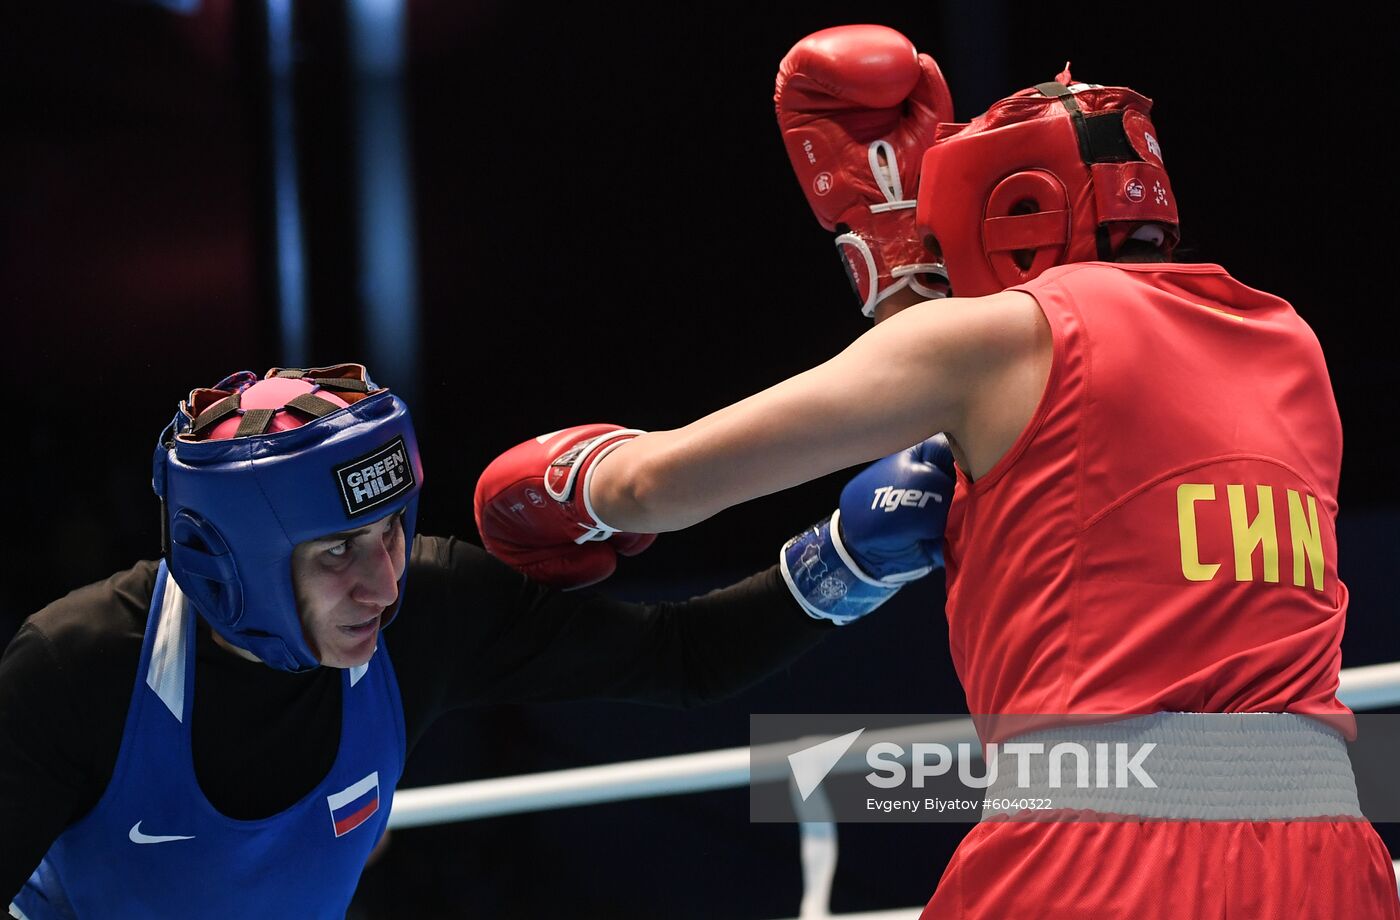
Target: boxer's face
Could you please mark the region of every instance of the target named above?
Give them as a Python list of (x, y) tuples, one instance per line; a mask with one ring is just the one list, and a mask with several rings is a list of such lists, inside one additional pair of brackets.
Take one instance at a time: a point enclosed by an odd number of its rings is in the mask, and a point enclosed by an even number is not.
[(398, 596), (398, 582), (406, 563), (406, 541), (400, 512), (351, 530), (300, 543), (292, 553), (292, 577), (305, 639), (324, 667), (347, 668), (367, 662), (374, 652), (385, 611), (393, 606)]

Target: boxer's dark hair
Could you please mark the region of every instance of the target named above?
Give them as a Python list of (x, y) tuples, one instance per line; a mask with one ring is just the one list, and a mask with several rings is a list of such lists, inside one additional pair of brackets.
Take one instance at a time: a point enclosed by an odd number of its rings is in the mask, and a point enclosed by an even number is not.
[(1129, 238), (1120, 246), (1113, 261), (1123, 263), (1163, 263), (1172, 261), (1171, 256), (1164, 252), (1156, 242)]

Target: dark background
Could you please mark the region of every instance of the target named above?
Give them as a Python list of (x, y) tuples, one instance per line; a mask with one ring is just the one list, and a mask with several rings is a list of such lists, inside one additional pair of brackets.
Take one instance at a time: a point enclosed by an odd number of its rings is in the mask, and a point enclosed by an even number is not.
[[(410, 395), (427, 466), (421, 530), (474, 538), (469, 497), (478, 472), (497, 452), (527, 437), (580, 421), (611, 420), (642, 428), (674, 427), (828, 358), (865, 328), (833, 253), (794, 182), (772, 118), (772, 79), (782, 53), (807, 32), (848, 21), (875, 21), (901, 29), (941, 62), (963, 120), (1006, 93), (1051, 78), (1069, 58), (1079, 80), (1129, 84), (1159, 101), (1154, 116), (1181, 205), (1187, 260), (1223, 262), (1242, 281), (1288, 298), (1317, 332), (1327, 353), (1347, 438), (1341, 494), (1341, 570), (1353, 593), (1343, 661), (1350, 666), (1400, 659), (1390, 578), (1399, 563), (1391, 340), (1396, 191), (1383, 126), (1396, 14), (1288, 5), (807, 4), (789, 11), (755, 3), (625, 6), (410, 0), (402, 77), (373, 84), (400, 101), (409, 184), (418, 345), (394, 353), (408, 370), (380, 380)], [(291, 363), (278, 331), (266, 7), (260, 3), (74, 3), (8, 4), (0, 28), (0, 305), (6, 320), (13, 524), (0, 591), (0, 643), (32, 612), (63, 592), (158, 553), (157, 507), (148, 487), (150, 447), (181, 395), (239, 368)], [(385, 858), (365, 875), (357, 908), (366, 916), (778, 917), (795, 915), (801, 884), (794, 827), (748, 824), (745, 792), (732, 790), (397, 832)], [(446, 719), (417, 753), (404, 784), (417, 785), (746, 744), (748, 712), (818, 711), (955, 712), (965, 705), (947, 654), (941, 591), (931, 578), (758, 689), (694, 714), (598, 703), (476, 711)], [(344, 4), (295, 0), (292, 99), (310, 322), (306, 363), (327, 364), (366, 356), (385, 331), (364, 318), (356, 107), (368, 83), (352, 67)], [(783, 539), (830, 510), (844, 478), (836, 476), (729, 511), (627, 563), (607, 589), (629, 597), (685, 597), (772, 563)], [(907, 906), (926, 900), (963, 827), (845, 825), (834, 902), (838, 910)]]

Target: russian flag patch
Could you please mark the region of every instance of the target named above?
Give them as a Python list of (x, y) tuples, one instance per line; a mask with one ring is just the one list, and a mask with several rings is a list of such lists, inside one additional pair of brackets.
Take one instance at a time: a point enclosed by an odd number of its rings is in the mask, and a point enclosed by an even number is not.
[(328, 796), (327, 800), (331, 815), (335, 836), (343, 836), (362, 824), (378, 811), (379, 803), (379, 784), (377, 770), (343, 790)]

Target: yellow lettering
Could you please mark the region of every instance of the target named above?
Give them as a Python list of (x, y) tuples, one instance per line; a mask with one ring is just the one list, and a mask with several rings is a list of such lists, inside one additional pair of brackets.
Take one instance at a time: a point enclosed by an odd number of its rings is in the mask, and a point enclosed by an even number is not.
[(1257, 485), (1258, 512), (1253, 521), (1248, 521), (1244, 485), (1227, 484), (1227, 493), (1234, 546), (1236, 581), (1253, 581), (1252, 556), (1255, 548), (1262, 546), (1264, 581), (1275, 583), (1279, 581), (1278, 543), (1271, 486)]
[(1317, 591), (1323, 591), (1324, 558), (1315, 497), (1307, 494), (1307, 518), (1305, 519), (1300, 494), (1290, 489), (1287, 493), (1293, 560), (1293, 581), (1296, 586), (1304, 586), (1304, 556), (1306, 555), (1311, 568), (1312, 586)]
[(1177, 506), (1182, 572), (1187, 579), (1193, 581), (1207, 581), (1214, 577), (1221, 563), (1204, 564), (1200, 563), (1194, 504), (1198, 501), (1212, 501), (1216, 498), (1214, 484), (1183, 483), (1177, 488)]

